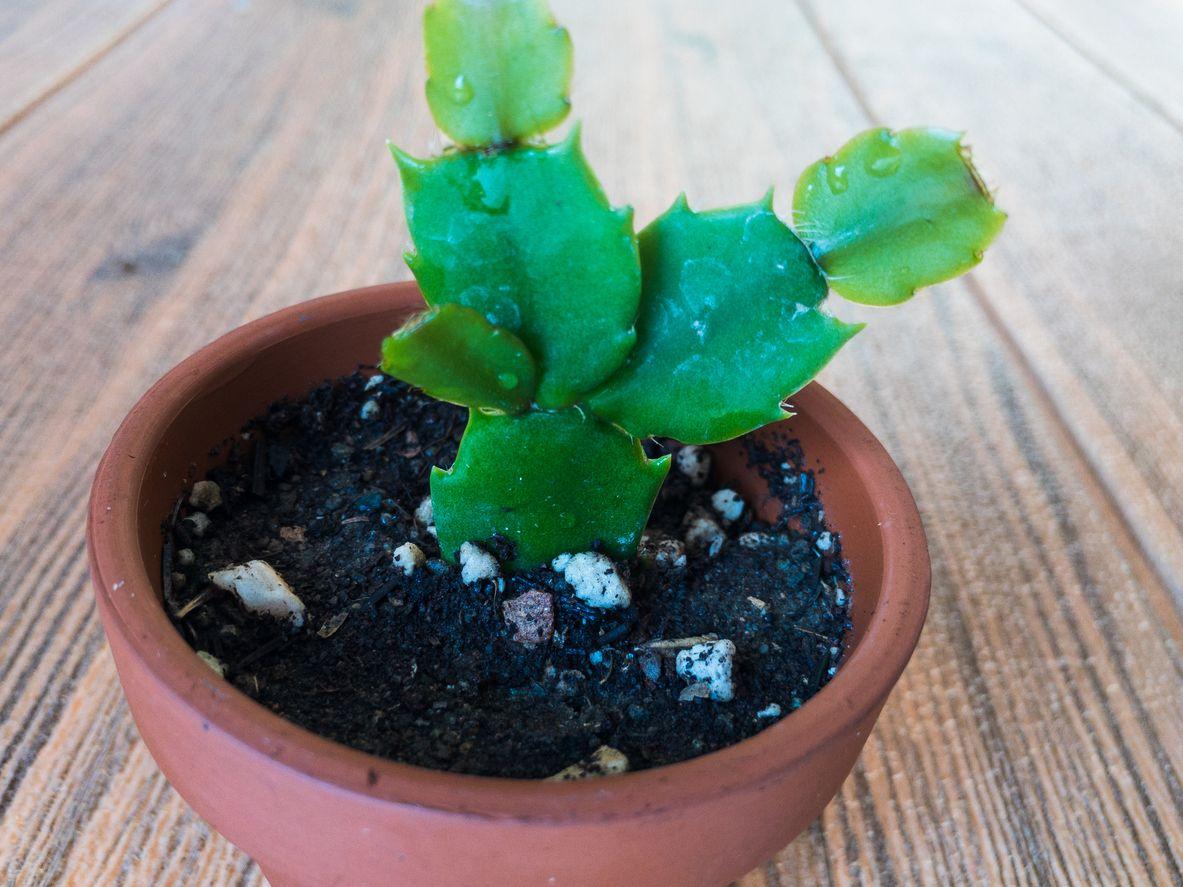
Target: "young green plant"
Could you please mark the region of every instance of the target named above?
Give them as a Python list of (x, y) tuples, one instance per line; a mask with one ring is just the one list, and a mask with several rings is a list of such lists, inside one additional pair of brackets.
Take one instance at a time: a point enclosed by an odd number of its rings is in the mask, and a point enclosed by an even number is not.
[(504, 539), (514, 544), (514, 568), (530, 568), (565, 552), (599, 549), (621, 558), (632, 555), (668, 468), (668, 457), (647, 459), (640, 440), (663, 436), (688, 444), (715, 444), (788, 417), (781, 403), (815, 376), (862, 325), (843, 322), (823, 309), (829, 289), (864, 305), (893, 305), (908, 300), (918, 288), (956, 276), (976, 264), (1004, 222), (957, 132), (928, 128), (866, 131), (801, 174), (794, 193), (792, 229), (773, 210), (772, 193), (751, 204), (698, 213), (683, 198), (636, 235), (631, 209), (611, 207), (582, 153), (577, 127), (556, 145), (538, 139), (567, 116), (572, 43), (541, 0), (437, 0), (424, 13), (428, 102), (438, 126), (456, 143), (439, 157), (422, 161), (394, 148), (415, 252), (406, 258), (429, 307), (382, 343), (382, 369), (439, 399), (469, 407), (469, 420), (453, 467), (432, 470), (431, 493), (441, 552), (452, 560), (463, 543)]

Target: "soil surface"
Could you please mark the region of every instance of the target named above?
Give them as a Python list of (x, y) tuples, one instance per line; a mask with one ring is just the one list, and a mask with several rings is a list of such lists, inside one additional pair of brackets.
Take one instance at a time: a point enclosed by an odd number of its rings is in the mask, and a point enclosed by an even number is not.
[[(457, 568), (442, 561), (433, 535), (414, 519), (433, 465), (450, 466), (465, 422), (465, 410), (435, 401), (393, 379), (372, 382), (361, 373), (316, 389), (301, 401), (279, 403), (224, 446), (229, 460), (208, 476), (220, 486), (222, 504), (207, 509), (211, 522), (198, 536), (199, 510), (183, 500), (167, 532), (165, 593), (179, 631), (195, 649), (217, 657), (233, 685), (287, 719), (358, 749), (419, 766), (467, 773), (516, 777), (549, 777), (606, 745), (625, 754), (633, 771), (676, 762), (733, 744), (789, 715), (832, 677), (841, 659), (851, 591), (838, 536), (830, 533), (799, 447), (773, 453), (749, 448), (749, 455), (787, 507), (776, 525), (754, 521), (748, 511), (724, 529), (726, 540), (716, 554), (692, 550), (683, 569), (637, 560), (616, 565), (632, 590), (633, 605), (623, 610), (594, 610), (578, 600), (562, 575), (548, 568), (464, 586)], [(246, 612), (233, 595), (211, 586), (207, 573), (254, 559), (267, 561), (308, 607), (303, 628)], [(676, 674), (674, 657), (642, 646), (651, 641), (711, 634), (734, 642), (734, 699), (686, 698), (689, 681)], [(653, 513), (650, 530), (679, 537), (688, 513), (711, 512), (712, 480), (698, 487), (674, 465)], [(553, 599), (554, 636), (532, 647), (515, 641), (502, 604), (537, 589)], [(408, 577), (393, 563), (392, 552), (409, 539), (430, 559)]]

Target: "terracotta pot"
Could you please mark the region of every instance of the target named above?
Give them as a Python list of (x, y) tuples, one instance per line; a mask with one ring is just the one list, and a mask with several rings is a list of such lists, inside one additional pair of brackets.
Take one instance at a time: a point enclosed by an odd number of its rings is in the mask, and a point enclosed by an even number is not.
[[(342, 293), (295, 306), (239, 328), (190, 357), (150, 389), (118, 429), (96, 475), (89, 507), (89, 558), (99, 609), (124, 690), (141, 735), (171, 784), (212, 826), (256, 859), (274, 886), (297, 885), (703, 885), (724, 885), (771, 857), (820, 814), (850, 770), (920, 634), (929, 595), (929, 566), (921, 521), (904, 481), (882, 446), (838, 400), (815, 384), (793, 398), (800, 415), (767, 434), (799, 437), (810, 460), (826, 467), (817, 478), (829, 520), (840, 531), (855, 583), (852, 646), (836, 677), (800, 710), (744, 742), (690, 761), (613, 778), (565, 783), (487, 778), (432, 771), (373, 757), (317, 736), (278, 717), (218, 678), (195, 655), (171, 625), (160, 603), (162, 526), (184, 482), (210, 467), (209, 449), (282, 395), (300, 396), (315, 384), (376, 359), (379, 341), (421, 302), (413, 284), (395, 284)], [(717, 449), (719, 469), (770, 514), (775, 508), (732, 444)]]

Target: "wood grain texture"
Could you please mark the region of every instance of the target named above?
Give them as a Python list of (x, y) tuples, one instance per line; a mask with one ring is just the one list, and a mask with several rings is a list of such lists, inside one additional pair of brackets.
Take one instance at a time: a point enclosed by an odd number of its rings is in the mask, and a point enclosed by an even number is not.
[[(1183, 429), (1183, 352), (1176, 345), (1183, 323), (1183, 272), (1173, 237), (1163, 234), (1183, 198), (1183, 177), (1178, 174), (1183, 135), (1011, 0), (960, 5), (914, 0), (866, 9), (856, 0), (830, 3), (804, 4), (816, 32), (858, 92), (866, 118), (905, 122), (934, 120), (969, 131), (994, 180), (1002, 183), (1001, 197), (1011, 215), (1005, 232), (974, 282), (975, 295), (1065, 424), (1129, 524), (1135, 528), (1160, 576), (1183, 604), (1183, 460), (1177, 457)], [(1154, 21), (1154, 28), (1183, 40), (1177, 17)], [(924, 64), (906, 64), (889, 48), (907, 43)]]
[(1168, 0), (1148, 0), (1127, 6), (1096, 0), (1015, 0), (1032, 16), (1075, 52), (1123, 89), (1140, 104), (1162, 117), (1167, 124), (1183, 133), (1183, 72), (1178, 53), (1183, 41), (1183, 7)]
[[(801, 3), (554, 0), (577, 40), (576, 106), (588, 152), (614, 202), (632, 202), (644, 224), (685, 188), (698, 207), (748, 201), (776, 183), (782, 211), (798, 170), (877, 118), (900, 126), (930, 121), (967, 128), (1012, 220), (982, 268), (889, 313), (836, 304), (838, 314), (872, 323), (823, 377), (885, 441), (911, 483), (931, 535), (935, 596), (925, 636), (851, 778), (819, 821), (766, 867), (742, 880), (745, 887), (814, 883), (1183, 883), (1183, 622), (1180, 618), (1183, 362), (1173, 338), (1183, 331), (1183, 260), (1171, 228), (1182, 189), (1183, 140), (1161, 113), (1014, 0)], [(407, 236), (385, 138), (424, 154), (435, 138), (422, 97), (418, 6), (357, 0), (173, 0), (34, 106), (0, 137), (0, 497), (0, 879), (17, 884), (260, 884), (258, 868), (195, 817), (156, 771), (127, 714), (89, 597), (81, 547), (84, 498), (95, 461), (118, 420), (149, 382), (193, 349), (246, 319), (319, 293), (407, 276), (399, 258)], [(1025, 0), (1106, 58), (1114, 70), (1172, 110), (1171, 71), (1136, 57), (1134, 37), (1106, 35), (1102, 5)], [(1138, 0), (1124, 17), (1151, 42), (1167, 39), (1156, 0)], [(0, 15), (0, 72), (11, 59), (5, 47), (7, 7)], [(106, 6), (135, 21), (134, 2)]]
[(80, 75), (171, 0), (11, 0), (0, 7), (0, 122), (0, 132), (8, 129), (40, 102)]

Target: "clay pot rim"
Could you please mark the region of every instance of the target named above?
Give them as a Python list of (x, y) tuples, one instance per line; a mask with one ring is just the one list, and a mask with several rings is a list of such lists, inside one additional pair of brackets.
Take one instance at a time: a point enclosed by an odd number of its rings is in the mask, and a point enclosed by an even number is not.
[[(928, 606), (930, 569), (922, 522), (903, 477), (881, 444), (837, 398), (815, 383), (798, 395), (810, 416), (833, 438), (865, 483), (869, 480), (879, 515), (884, 558), (881, 596), (863, 638), (833, 679), (792, 715), (735, 745), (683, 762), (599, 780), (554, 782), (456, 774), (387, 760), (323, 738), (276, 715), (212, 673), (171, 626), (140, 558), (136, 504), (149, 460), (167, 420), (201, 391), (204, 381), (217, 367), (241, 361), (244, 355), (276, 345), (314, 326), (389, 310), (420, 298), (413, 282), (373, 286), (325, 296), (284, 309), (236, 328), (178, 364), (144, 394), (117, 429), (96, 473), (88, 507), (87, 536), (89, 561), (96, 588), (122, 637), (155, 678), (209, 728), (223, 732), (258, 756), (260, 767), (283, 767), (371, 803), (409, 805), (472, 817), (553, 823), (596, 822), (656, 814), (671, 806), (726, 794), (769, 781), (823, 749), (876, 709), (900, 675), (918, 639)], [(158, 602), (145, 613), (134, 604), (137, 597)]]

